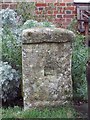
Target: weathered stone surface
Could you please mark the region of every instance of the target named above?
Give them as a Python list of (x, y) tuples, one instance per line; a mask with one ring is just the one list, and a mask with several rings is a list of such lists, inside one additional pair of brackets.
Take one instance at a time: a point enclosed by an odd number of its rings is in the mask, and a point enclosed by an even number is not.
[(27, 29), (23, 30), (22, 37), (23, 35), (23, 43), (36, 43), (51, 42), (56, 42), (54, 43), (59, 42), (59, 43), (62, 42), (68, 42), (69, 40), (69, 42), (73, 40), (73, 37), (74, 35), (72, 31), (64, 30), (66, 29), (56, 28), (30, 28), (32, 29)]
[[(48, 28), (50, 32), (50, 39), (48, 36), (49, 32), (45, 32), (47, 31), (47, 28), (44, 28), (42, 34), (42, 28), (36, 28), (38, 29), (32, 28), (34, 29), (30, 29), (23, 31), (23, 37), (22, 35), (23, 40), (22, 55), (22, 65), (23, 77), (23, 81), (24, 101), (24, 107), (25, 109), (29, 109), (31, 107), (48, 106), (52, 106), (64, 104), (64, 103), (69, 101), (70, 98), (72, 98), (72, 88), (71, 69), (71, 57), (72, 53), (71, 42), (72, 41), (74, 36), (72, 32), (64, 29), (54, 29), (52, 30)], [(44, 37), (43, 35), (44, 33)], [(64, 36), (65, 34), (65, 38)]]

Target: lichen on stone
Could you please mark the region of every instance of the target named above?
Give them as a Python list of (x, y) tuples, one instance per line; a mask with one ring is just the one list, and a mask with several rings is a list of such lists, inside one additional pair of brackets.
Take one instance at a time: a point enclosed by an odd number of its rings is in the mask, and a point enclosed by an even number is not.
[[(48, 28), (30, 28), (32, 29), (27, 29), (23, 31), (22, 36), (23, 41), (22, 50), (25, 53), (23, 54), (22, 55), (22, 61), (23, 76), (23, 81), (24, 101), (24, 108), (27, 108), (26, 104), (28, 103), (29, 104), (33, 107), (37, 107), (41, 105), (42, 106), (52, 106), (59, 105), (63, 104), (69, 100), (66, 99), (72, 98), (72, 88), (71, 69), (71, 63), (72, 49), (71, 44), (72, 46), (72, 41), (74, 38), (74, 34), (70, 31), (64, 29), (58, 28), (52, 28), (54, 29)], [(28, 108), (30, 108), (29, 105)], [(27, 34), (30, 33), (29, 35)]]

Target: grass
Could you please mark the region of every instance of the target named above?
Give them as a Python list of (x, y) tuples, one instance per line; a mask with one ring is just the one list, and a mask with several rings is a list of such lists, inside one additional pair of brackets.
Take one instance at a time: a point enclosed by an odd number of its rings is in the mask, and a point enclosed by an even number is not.
[[(67, 106), (68, 105), (64, 106), (51, 108), (39, 108), (37, 109), (33, 108), (35, 109), (25, 110), (25, 111), (19, 107), (17, 106), (16, 106), (13, 108), (11, 108), (9, 107), (5, 109), (6, 108), (2, 108), (2, 118), (76, 118), (77, 114), (73, 107)], [(1, 108), (0, 110), (1, 112)]]

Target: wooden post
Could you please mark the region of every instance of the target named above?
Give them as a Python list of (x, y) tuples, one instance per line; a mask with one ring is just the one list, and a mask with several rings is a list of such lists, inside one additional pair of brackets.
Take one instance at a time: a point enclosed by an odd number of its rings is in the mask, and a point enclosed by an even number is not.
[(88, 61), (87, 68), (86, 72), (87, 70), (87, 75), (86, 73), (87, 77), (87, 81), (88, 91), (88, 119), (90, 120), (90, 61)]
[(84, 23), (85, 29), (85, 36), (89, 35), (88, 34), (89, 27), (88, 28), (89, 25), (87, 24), (89, 23), (85, 21)]
[(88, 92), (88, 120), (90, 120), (90, 36), (88, 34), (88, 62), (86, 68), (86, 76), (87, 80)]

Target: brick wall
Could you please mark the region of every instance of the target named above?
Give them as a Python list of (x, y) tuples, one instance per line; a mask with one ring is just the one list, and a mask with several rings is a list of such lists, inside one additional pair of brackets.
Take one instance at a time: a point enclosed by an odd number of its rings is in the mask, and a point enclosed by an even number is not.
[(36, 11), (35, 9), (37, 17), (37, 18), (41, 20), (48, 19), (48, 20), (54, 22), (52, 23), (56, 23), (59, 27), (63, 27), (66, 28), (71, 22), (75, 16), (76, 14), (76, 9), (74, 5), (73, 6), (73, 2), (69, 2), (72, 0), (63, 0), (63, 2), (55, 3), (41, 3), (43, 4), (39, 3), (36, 3)]
[[(76, 14), (76, 8), (73, 4), (73, 0), (31, 0), (33, 1), (29, 0), (27, 1), (35, 2), (35, 11), (36, 17), (38, 21), (46, 21), (46, 20), (54, 23), (57, 24), (57, 27), (61, 27), (66, 28), (71, 22), (75, 16)], [(12, 2), (13, 3), (9, 2), (7, 3), (5, 2), (4, 2), (0, 4), (1, 7), (5, 9), (5, 8), (9, 7), (13, 9), (16, 8), (17, 4), (18, 3)]]

